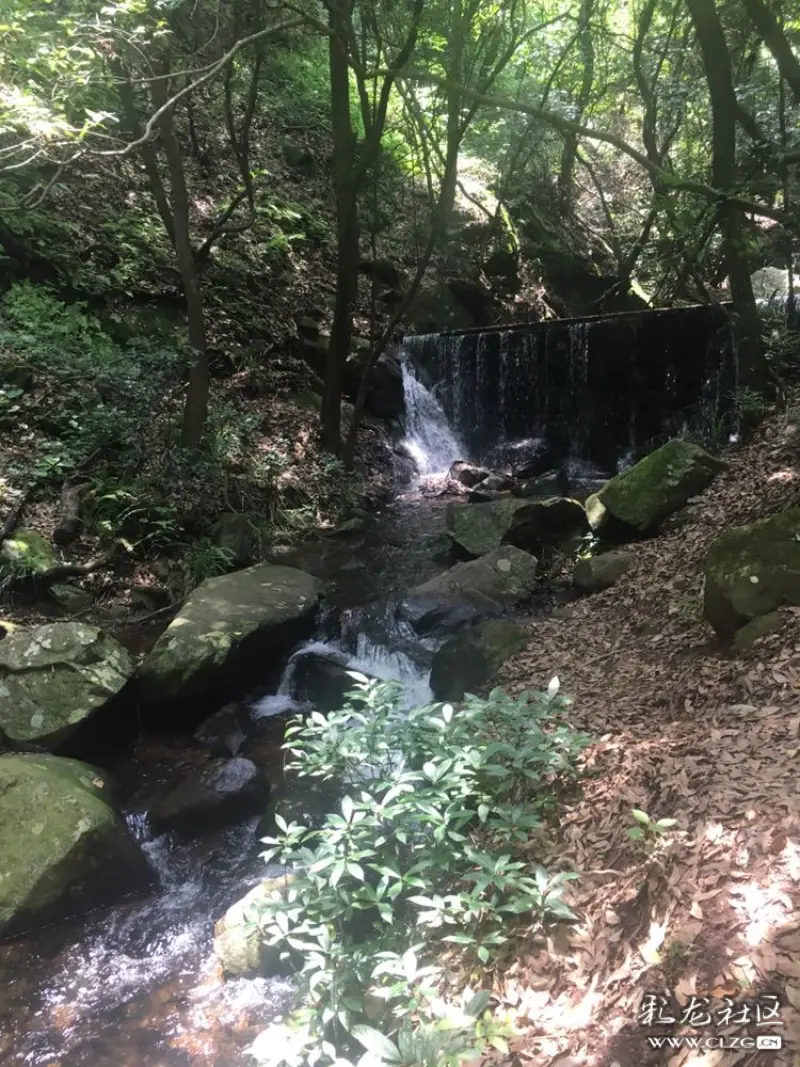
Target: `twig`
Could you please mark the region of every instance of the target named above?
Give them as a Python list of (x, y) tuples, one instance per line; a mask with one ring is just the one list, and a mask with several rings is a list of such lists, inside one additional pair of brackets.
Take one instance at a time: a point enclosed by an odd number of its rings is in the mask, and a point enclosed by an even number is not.
[(174, 610), (179, 610), (180, 604), (173, 602), (147, 614), (131, 621), (131, 625), (138, 625), (144, 622), (146, 622)]

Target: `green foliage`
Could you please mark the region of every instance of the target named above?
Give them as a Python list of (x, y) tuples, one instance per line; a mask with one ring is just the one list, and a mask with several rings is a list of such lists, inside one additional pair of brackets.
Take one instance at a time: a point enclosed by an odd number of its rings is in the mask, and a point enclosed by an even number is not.
[[(343, 795), (339, 813), (330, 813), (318, 829), (289, 824), (276, 814), (279, 838), (265, 838), (265, 857), (288, 865), (295, 874), (284, 895), (259, 908), (255, 918), (267, 943), (278, 947), (297, 972), (304, 1004), (294, 1020), (299, 1048), (294, 1058), (283, 1048), (263, 1060), (271, 1065), (344, 1063), (362, 1045), (373, 1051), (375, 1064), (456, 1063), (476, 1048), (501, 1037), (475, 1018), (455, 1033), (436, 1015), (431, 959), (453, 945), (476, 966), (490, 966), (502, 957), (519, 926), (575, 918), (560, 896), (570, 872), (552, 873), (514, 858), (515, 847), (527, 841), (551, 802), (554, 783), (575, 773), (575, 759), (586, 739), (571, 730), (562, 717), (569, 702), (560, 698), (556, 679), (547, 693), (527, 693), (513, 699), (497, 689), (485, 700), (470, 695), (460, 707), (433, 705), (403, 711), (400, 686), (354, 676), (358, 684), (342, 712), (294, 720), (287, 729), (288, 770), (294, 777), (334, 782)], [(431, 1041), (425, 1054), (413, 1051)]]
[(229, 572), (235, 565), (234, 553), (230, 549), (215, 544), (207, 538), (202, 538), (187, 545), (181, 554), (181, 570), (184, 578), (185, 594), (208, 578), (215, 577)]
[(626, 833), (632, 840), (640, 842), (648, 848), (656, 848), (668, 831), (674, 828), (677, 824), (677, 820), (670, 818), (655, 820), (642, 810), (633, 808), (632, 813), (636, 826), (627, 829)]

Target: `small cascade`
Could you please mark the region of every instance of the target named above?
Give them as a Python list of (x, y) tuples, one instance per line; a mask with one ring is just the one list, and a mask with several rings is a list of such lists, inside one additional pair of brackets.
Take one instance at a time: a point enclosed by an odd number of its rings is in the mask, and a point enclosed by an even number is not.
[(447, 471), (454, 461), (466, 456), (466, 448), (457, 438), (451, 429), (441, 405), (432, 393), (419, 381), (409, 358), (403, 358), (402, 365), (406, 418), (404, 445), (407, 452), (414, 459), (419, 475), (428, 475)]

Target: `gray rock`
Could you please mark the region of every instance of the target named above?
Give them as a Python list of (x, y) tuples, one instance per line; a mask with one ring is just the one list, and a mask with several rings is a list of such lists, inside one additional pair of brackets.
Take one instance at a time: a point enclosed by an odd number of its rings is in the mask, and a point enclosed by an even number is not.
[(434, 654), (430, 683), (435, 698), (439, 700), (461, 700), (467, 692), (478, 692), (490, 682), (504, 662), (526, 645), (530, 637), (524, 628), (509, 620), (496, 619), (483, 622), (454, 637)]
[(469, 488), (476, 486), (492, 474), (490, 470), (470, 463), (466, 461), (456, 461), (451, 466), (448, 473), (448, 478), (458, 482)]
[(247, 710), (237, 703), (229, 703), (207, 718), (198, 726), (193, 735), (198, 744), (207, 749), (215, 756), (224, 758), (237, 755), (246, 739), (248, 719)]
[(455, 604), (492, 601), (504, 608), (516, 606), (530, 597), (536, 589), (538, 564), (535, 557), (513, 546), (503, 546), (480, 558), (455, 565), (445, 572), (409, 590), (408, 600), (415, 601), (424, 598)]
[(50, 750), (58, 747), (81, 725), (122, 689), (135, 668), (131, 657), (117, 641), (96, 627), (82, 623), (64, 621), (29, 628), (15, 628), (0, 641), (0, 729), (15, 743), (32, 743)]
[(168, 787), (152, 802), (148, 813), (152, 827), (159, 832), (173, 830), (183, 835), (194, 836), (241, 820), (264, 811), (269, 798), (269, 784), (262, 770), (249, 760), (237, 757), (229, 760), (214, 759), (176, 784)]
[(19, 933), (35, 925), (82, 912), (132, 890), (144, 888), (153, 878), (145, 859), (110, 800), (105, 773), (85, 764), (49, 755), (8, 755), (0, 757), (0, 935)]
[(219, 577), (208, 579), (195, 589), (139, 668), (137, 678), (141, 703), (160, 709), (177, 701), (209, 696), (209, 689), (231, 680), (243, 684), (247, 676), (255, 677), (277, 663), (310, 628), (318, 609), (322, 586), (316, 579), (300, 570), (271, 564), (262, 564)]
[(598, 556), (579, 560), (576, 564), (573, 577), (575, 586), (583, 593), (595, 593), (611, 587), (634, 565), (636, 558), (635, 553), (619, 551), (606, 553)]

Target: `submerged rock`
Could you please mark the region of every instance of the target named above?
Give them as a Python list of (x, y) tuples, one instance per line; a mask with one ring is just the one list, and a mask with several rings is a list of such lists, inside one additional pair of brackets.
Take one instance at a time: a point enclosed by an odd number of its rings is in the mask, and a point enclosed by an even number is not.
[(57, 622), (27, 629), (17, 628), (0, 641), (0, 729), (13, 742), (56, 748), (85, 721), (122, 689), (134, 669), (133, 659), (119, 643), (97, 627), (77, 622)]
[(206, 765), (193, 771), (181, 781), (169, 787), (153, 801), (148, 812), (151, 825), (159, 832), (174, 830), (184, 835), (193, 836), (237, 822), (264, 811), (268, 800), (270, 788), (262, 770), (247, 758), (213, 759)]
[(545, 550), (563, 546), (572, 539), (579, 538), (589, 530), (588, 521), (583, 507), (575, 501), (558, 498), (537, 501), (508, 497), (486, 503), (448, 505), (446, 516), (447, 529), (456, 554), (462, 558), (474, 558), (492, 551), (503, 544), (511, 544), (527, 551), (540, 554)]
[(793, 508), (754, 523), (726, 531), (712, 543), (706, 562), (703, 608), (705, 617), (720, 636), (731, 637), (754, 619), (768, 615), (781, 605), (800, 605), (800, 508)]
[(726, 469), (726, 464), (689, 441), (675, 438), (642, 459), (629, 470), (610, 479), (598, 492), (587, 499), (586, 508), (592, 529), (597, 532), (623, 536), (627, 533), (642, 535), (654, 533), (660, 522), (679, 509), (693, 496), (703, 491), (720, 471)]
[(276, 664), (310, 628), (318, 607), (323, 585), (301, 570), (269, 564), (262, 564), (205, 581), (194, 590), (140, 667), (137, 676), (141, 703), (161, 708), (176, 701), (195, 701), (200, 713), (226, 680), (242, 689)]
[(522, 648), (528, 641), (529, 635), (523, 627), (509, 620), (493, 619), (479, 624), (452, 638), (434, 656), (430, 684), (435, 698), (439, 700), (461, 700), (467, 692), (476, 692), (484, 687), (496, 674), (502, 664)]
[(103, 773), (86, 764), (49, 755), (0, 755), (0, 935), (17, 933), (39, 923), (83, 912), (119, 894), (146, 886), (152, 879), (146, 860), (107, 796), (108, 788)]
[(583, 593), (596, 593), (613, 586), (623, 574), (627, 572), (636, 561), (636, 555), (632, 552), (617, 551), (579, 560), (576, 564), (573, 577), (575, 586)]

